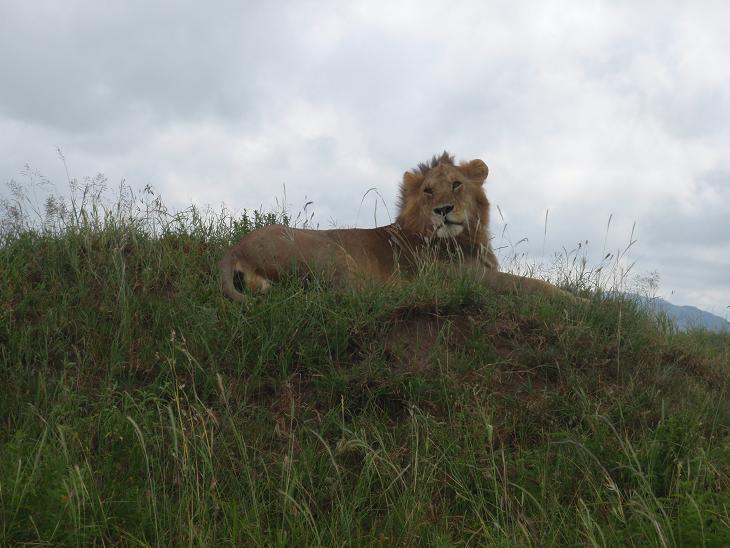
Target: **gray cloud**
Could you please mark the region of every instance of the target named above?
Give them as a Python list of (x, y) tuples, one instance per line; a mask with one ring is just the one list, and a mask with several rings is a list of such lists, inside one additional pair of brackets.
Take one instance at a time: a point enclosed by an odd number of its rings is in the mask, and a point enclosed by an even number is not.
[[(674, 302), (711, 306), (730, 301), (727, 256), (730, 234), (725, 205), (729, 203), (730, 145), (730, 5), (723, 2), (569, 2), (559, 7), (543, 2), (404, 2), (280, 2), (258, 3), (130, 2), (114, 5), (78, 0), (61, 4), (12, 1), (0, 5), (0, 148), (0, 179), (14, 179), (27, 162), (61, 185), (66, 175), (54, 147), (63, 148), (73, 176), (104, 173), (112, 180), (125, 178), (133, 185), (153, 184), (173, 204), (225, 202), (233, 208), (271, 206), (284, 195), (295, 209), (311, 198), (320, 224), (371, 226), (378, 195), (366, 191), (373, 186), (392, 211), (401, 172), (445, 147), (463, 158), (482, 157), (490, 166), (489, 195), (504, 213), (510, 236), (536, 257), (588, 240), (593, 254), (625, 247), (635, 221), (638, 242), (631, 250), (641, 270), (659, 269), (667, 293), (674, 291)], [(388, 222), (382, 202), (377, 210), (377, 222)], [(548, 233), (543, 236), (545, 211), (549, 210)], [(503, 228), (495, 211), (495, 234)]]

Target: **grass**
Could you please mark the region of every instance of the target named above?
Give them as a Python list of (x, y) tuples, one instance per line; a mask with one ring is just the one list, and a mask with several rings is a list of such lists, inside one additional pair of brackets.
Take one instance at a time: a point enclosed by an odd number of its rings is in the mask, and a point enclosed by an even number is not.
[(0, 534), (0, 545), (325, 545), (730, 546), (730, 427), (728, 335), (678, 331), (646, 315), (633, 302), (592, 293), (590, 305), (556, 298), (489, 294), (467, 277), (432, 269), (401, 287), (350, 293), (289, 281), (244, 308), (221, 297), (214, 266), (224, 249), (248, 230), (282, 218), (278, 215), (203, 214), (193, 208), (170, 215), (157, 197), (131, 197), (106, 210), (85, 191), (77, 201), (48, 203), (42, 222), (31, 223), (21, 200), (7, 204), (0, 256)]

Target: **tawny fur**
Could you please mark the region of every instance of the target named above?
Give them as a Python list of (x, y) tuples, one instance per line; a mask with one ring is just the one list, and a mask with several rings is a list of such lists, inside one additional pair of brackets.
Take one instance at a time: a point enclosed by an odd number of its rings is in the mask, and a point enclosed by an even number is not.
[(404, 174), (401, 188), (398, 217), (395, 223), (371, 229), (308, 230), (272, 225), (258, 229), (246, 235), (226, 253), (219, 263), (222, 290), (231, 299), (244, 303), (247, 297), (234, 286), (234, 272), (242, 274), (245, 287), (252, 292), (264, 293), (283, 276), (294, 274), (301, 276), (315, 275), (341, 287), (359, 288), (369, 284), (387, 284), (415, 273), (419, 257), (425, 252), (432, 257), (457, 264), (462, 268), (474, 269), (486, 285), (501, 291), (555, 292), (560, 290), (545, 282), (498, 272), (498, 263), (491, 245), (489, 231), (489, 204), (483, 187), (489, 171), (486, 164), (478, 159), (456, 165), (452, 156), (446, 152)]

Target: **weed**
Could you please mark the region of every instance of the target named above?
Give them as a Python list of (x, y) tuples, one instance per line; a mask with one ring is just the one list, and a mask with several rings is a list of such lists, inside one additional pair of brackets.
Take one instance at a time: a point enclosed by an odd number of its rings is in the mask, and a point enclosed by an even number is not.
[(670, 330), (631, 301), (615, 297), (612, 284), (627, 270), (593, 267), (567, 253), (562, 280), (593, 300), (589, 306), (552, 297), (498, 295), (486, 292), (470, 277), (429, 267), (403, 286), (346, 292), (290, 279), (244, 309), (219, 295), (214, 265), (227, 246), (247, 232), (271, 222), (292, 222), (289, 215), (201, 211), (194, 207), (172, 214), (151, 188), (137, 196), (124, 186), (113, 206), (104, 206), (105, 180), (98, 179), (75, 185), (73, 201), (46, 200), (45, 209), (28, 207), (21, 192), (5, 207), (0, 252), (0, 544), (397, 545), (726, 545), (730, 528), (730, 411), (727, 395), (730, 360), (728, 336)]

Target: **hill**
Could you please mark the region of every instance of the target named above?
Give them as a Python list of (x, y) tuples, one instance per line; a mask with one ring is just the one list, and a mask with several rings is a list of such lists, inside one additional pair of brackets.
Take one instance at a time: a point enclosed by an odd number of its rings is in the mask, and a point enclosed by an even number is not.
[(658, 298), (642, 299), (642, 302), (648, 306), (654, 313), (660, 313), (672, 320), (679, 329), (705, 329), (709, 331), (720, 332), (730, 332), (730, 322), (721, 317), (693, 306), (681, 306), (673, 304), (664, 299)]
[(589, 303), (489, 293), (470, 278), (432, 268), (402, 287), (350, 293), (291, 281), (243, 307), (220, 296), (214, 265), (226, 246), (246, 231), (275, 219), (271, 216), (205, 216), (192, 209), (155, 223), (144, 217), (90, 213), (53, 230), (25, 229), (5, 234), (0, 259), (0, 543), (175, 545), (455, 545), (730, 545), (730, 407), (727, 396), (730, 357), (728, 336), (706, 332), (679, 333), (664, 327), (632, 301), (592, 295)]

